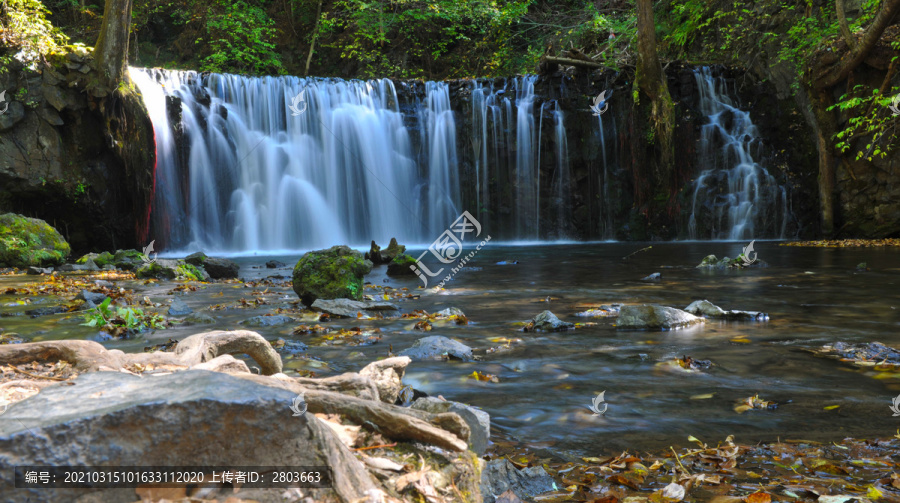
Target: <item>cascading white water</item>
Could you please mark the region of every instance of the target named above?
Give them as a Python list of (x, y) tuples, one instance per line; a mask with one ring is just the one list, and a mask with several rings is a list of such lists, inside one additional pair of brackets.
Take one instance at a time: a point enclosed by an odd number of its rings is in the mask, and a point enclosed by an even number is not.
[(568, 144), (564, 122), (564, 114), (559, 108), (558, 101), (553, 112), (555, 139), (555, 143), (557, 147), (556, 158), (556, 169), (553, 184), (555, 196), (555, 206), (557, 213), (557, 221), (556, 238), (561, 239), (567, 238), (565, 230), (573, 219), (569, 204), (571, 191), (570, 182), (571, 175), (569, 163)]
[(695, 71), (695, 77), (699, 90), (701, 111), (710, 122), (702, 127), (699, 149), (700, 161), (704, 169), (695, 181), (688, 230), (691, 239), (719, 239), (742, 240), (764, 237), (783, 238), (790, 215), (787, 199), (787, 191), (758, 161), (762, 156), (760, 138), (748, 112), (740, 110), (728, 96), (725, 79), (713, 77), (709, 68), (705, 67)]
[[(157, 142), (157, 184), (153, 210), (153, 229), (168, 248), (239, 252), (250, 251), (309, 249), (343, 243), (362, 245), (373, 239), (382, 243), (396, 236), (402, 243), (431, 241), (457, 216), (459, 189), (456, 155), (456, 128), (445, 83), (429, 83), (426, 98), (426, 130), (427, 180), (419, 176), (408, 130), (404, 124), (393, 83), (386, 79), (366, 82), (288, 77), (248, 77), (132, 68), (130, 73), (142, 92), (153, 123)], [(181, 124), (170, 124), (166, 102), (174, 97), (180, 100)], [(183, 139), (177, 142), (175, 130), (183, 130)], [(294, 99), (303, 90), (304, 101)], [(292, 103), (303, 113), (293, 113)]]

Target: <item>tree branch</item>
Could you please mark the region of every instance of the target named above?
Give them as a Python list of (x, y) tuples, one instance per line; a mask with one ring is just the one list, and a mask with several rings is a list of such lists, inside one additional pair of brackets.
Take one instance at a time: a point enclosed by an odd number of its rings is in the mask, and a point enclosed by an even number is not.
[(894, 17), (900, 9), (900, 0), (884, 0), (881, 8), (872, 23), (866, 30), (855, 49), (853, 50), (835, 66), (821, 72), (815, 77), (814, 86), (819, 89), (831, 87), (842, 81), (857, 67), (861, 64), (875, 46), (884, 31), (891, 23)]

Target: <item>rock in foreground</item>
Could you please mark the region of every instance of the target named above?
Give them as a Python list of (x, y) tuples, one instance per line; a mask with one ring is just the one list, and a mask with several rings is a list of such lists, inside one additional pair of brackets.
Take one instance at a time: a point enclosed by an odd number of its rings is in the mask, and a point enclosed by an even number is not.
[(335, 246), (326, 250), (310, 251), (303, 256), (294, 267), (292, 284), (293, 288), (304, 304), (311, 305), (318, 299), (334, 299), (345, 298), (358, 301), (362, 300), (363, 290), (363, 277), (372, 270), (372, 262), (364, 259), (362, 254), (346, 246)]
[(450, 412), (458, 414), (470, 427), (469, 448), (478, 455), (483, 454), (487, 448), (490, 436), (490, 417), (488, 413), (482, 410), (462, 403), (444, 400), (434, 397), (418, 398), (412, 405), (411, 408), (438, 414)]
[(31, 266), (43, 267), (61, 265), (70, 252), (70, 247), (61, 234), (46, 222), (42, 220), (12, 213), (0, 214), (0, 266), (24, 268)]
[[(100, 372), (81, 375), (69, 386), (53, 386), (30, 398), (12, 405), (0, 419), (0, 462), (5, 466), (63, 464), (121, 466), (135, 465), (162, 466), (330, 466), (334, 470), (334, 489), (304, 489), (316, 502), (336, 497), (352, 502), (376, 487), (364, 467), (337, 438), (331, 429), (310, 414), (294, 418), (290, 409), (295, 393), (220, 373), (195, 370), (142, 378), (117, 372)], [(4, 501), (72, 501), (85, 495), (85, 489), (13, 489), (13, 470), (1, 470), (0, 483), (5, 489)], [(133, 489), (94, 489), (98, 501), (132, 501), (136, 499)]]
[(623, 306), (620, 311), (617, 323), (617, 329), (654, 330), (666, 330), (685, 327), (704, 322), (703, 319), (687, 312), (672, 307), (644, 304), (646, 305), (633, 305)]

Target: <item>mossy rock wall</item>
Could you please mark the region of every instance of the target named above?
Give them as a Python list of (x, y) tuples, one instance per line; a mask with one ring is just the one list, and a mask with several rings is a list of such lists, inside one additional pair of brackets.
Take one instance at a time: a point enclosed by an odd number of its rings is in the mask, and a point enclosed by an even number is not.
[(355, 300), (363, 300), (363, 277), (371, 271), (373, 266), (371, 261), (365, 260), (361, 253), (346, 246), (335, 246), (329, 249), (307, 252), (297, 263), (293, 271), (293, 288), (305, 305), (311, 305), (316, 299), (328, 299), (345, 298)]

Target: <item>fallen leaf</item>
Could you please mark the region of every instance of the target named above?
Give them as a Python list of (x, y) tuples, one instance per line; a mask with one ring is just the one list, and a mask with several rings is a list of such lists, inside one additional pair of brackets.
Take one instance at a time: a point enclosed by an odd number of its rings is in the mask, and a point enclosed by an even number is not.
[(762, 492), (755, 492), (745, 497), (744, 500), (745, 503), (771, 503), (772, 499), (768, 493)]

